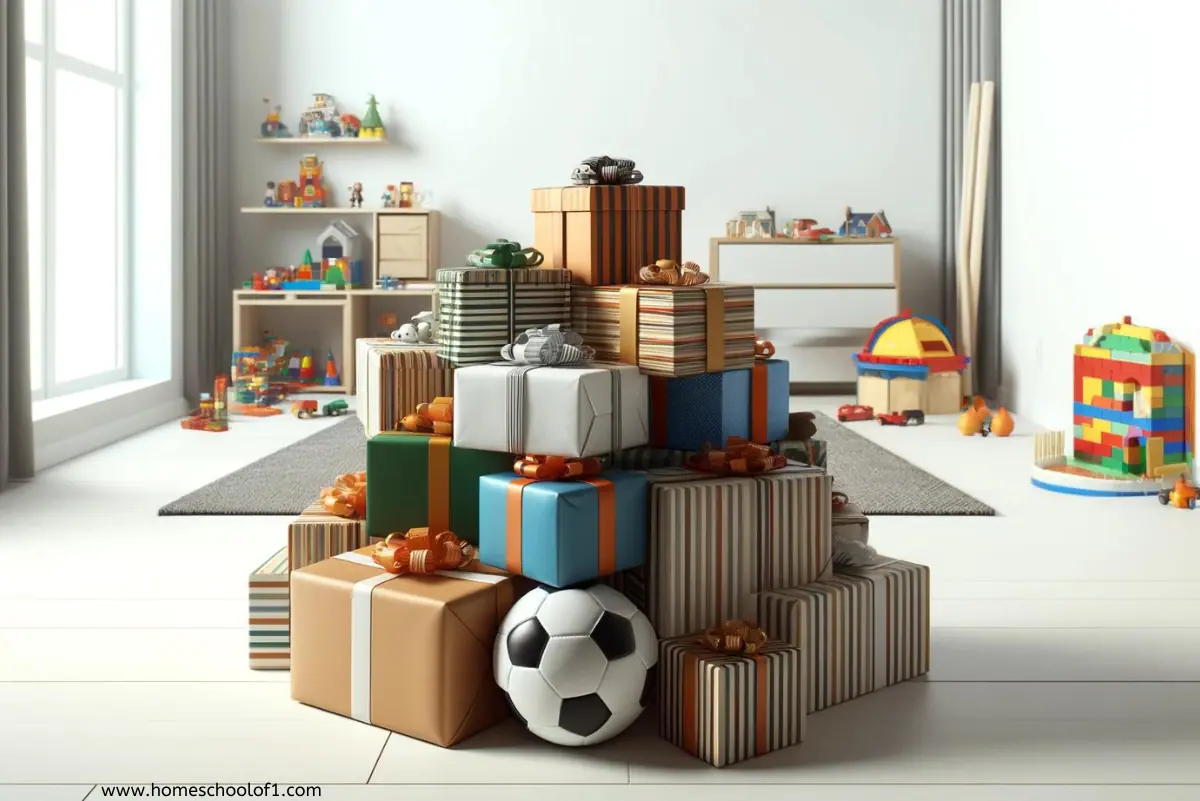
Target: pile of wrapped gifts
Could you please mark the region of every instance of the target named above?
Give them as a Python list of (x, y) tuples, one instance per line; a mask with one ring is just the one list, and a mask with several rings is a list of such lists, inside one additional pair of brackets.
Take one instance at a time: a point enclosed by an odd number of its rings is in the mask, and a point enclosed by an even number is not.
[(250, 575), (250, 666), (289, 669), (294, 700), (446, 747), (511, 717), (548, 742), (581, 747), (619, 735), (649, 706), (656, 705), (660, 736), (717, 767), (801, 743), (807, 715), (925, 673), (929, 664), (929, 568), (877, 555), (867, 541), (868, 521), (833, 485), (811, 414), (789, 413), (789, 365), (754, 334), (754, 289), (711, 282), (701, 268), (680, 258), (683, 187), (644, 186), (631, 162), (593, 158), (576, 170), (574, 187), (533, 190), (536, 248), (500, 240), (470, 254), (464, 267), (440, 269), (437, 345), (410, 345), (386, 339), (358, 341), (360, 412), (368, 433), (366, 473), (340, 476), (290, 527), (287, 546)]

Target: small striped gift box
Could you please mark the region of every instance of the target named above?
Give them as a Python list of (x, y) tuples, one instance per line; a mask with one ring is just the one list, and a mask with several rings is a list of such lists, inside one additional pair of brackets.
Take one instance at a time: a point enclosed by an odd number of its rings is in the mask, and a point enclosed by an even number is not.
[(885, 566), (833, 574), (832, 579), (790, 589), (760, 593), (749, 598), (743, 611), (765, 629), (806, 651), (808, 694), (808, 712), (818, 711), (929, 672), (929, 568), (905, 562), (894, 562)]
[(290, 669), (290, 618), (288, 552), (285, 546), (250, 574), (249, 581), (249, 659), (250, 669)]
[(647, 573), (648, 616), (660, 637), (676, 637), (698, 629), (712, 620), (734, 619), (746, 595), (773, 588), (802, 585), (832, 573), (831, 504), (831, 478), (817, 469), (791, 466), (756, 477), (719, 477), (679, 467), (649, 470), (650, 525)]
[(661, 641), (658, 673), (659, 733), (664, 739), (718, 768), (801, 743), (806, 733), (805, 699), (805, 662), (800, 648), (771, 640), (755, 655), (738, 655), (716, 652), (694, 634)]
[(647, 376), (680, 377), (752, 367), (755, 358), (754, 287), (713, 284), (686, 287), (633, 284), (624, 286), (572, 286), (571, 326), (594, 348), (598, 359), (637, 365)]
[(361, 548), (378, 541), (367, 536), (365, 521), (348, 519), (329, 514), (320, 502), (315, 502), (289, 525), (289, 570), (296, 570), (346, 552)]
[(452, 395), (454, 367), (437, 355), (437, 345), (420, 346), (402, 345), (393, 339), (365, 338), (356, 341), (356, 383), (360, 406), (359, 413), (368, 439), (383, 431), (401, 430), (400, 420), (415, 410), (417, 404)]
[(439, 355), (455, 366), (499, 361), (501, 348), (525, 330), (568, 321), (570, 312), (569, 274), (566, 270), (538, 268), (494, 269), (491, 268), (439, 268), (437, 275), (439, 298)]

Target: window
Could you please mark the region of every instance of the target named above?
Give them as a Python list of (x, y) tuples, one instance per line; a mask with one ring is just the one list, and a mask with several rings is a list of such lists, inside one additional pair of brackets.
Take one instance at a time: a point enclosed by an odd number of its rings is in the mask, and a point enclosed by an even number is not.
[(52, 398), (129, 378), (130, 280), (128, 249), (130, 214), (131, 0), (24, 0), (26, 15), (27, 119), (32, 384), (35, 399)]

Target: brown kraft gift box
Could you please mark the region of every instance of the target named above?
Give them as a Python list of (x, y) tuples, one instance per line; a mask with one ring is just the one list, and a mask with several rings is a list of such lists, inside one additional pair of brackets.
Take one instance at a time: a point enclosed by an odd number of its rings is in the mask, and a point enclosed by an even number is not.
[(492, 650), (498, 626), (519, 593), (508, 574), (481, 566), (468, 571), (447, 571), (433, 575), (393, 575), (372, 562), (370, 546), (294, 571), (291, 576), (291, 687), (294, 700), (447, 748), (501, 721), (508, 715), (502, 694), (492, 677)]
[(682, 212), (685, 207), (685, 191), (682, 187), (633, 185), (600, 185), (534, 189), (532, 193), (535, 238), (534, 246), (545, 255), (544, 267), (569, 270), (575, 283), (594, 286), (633, 283), (641, 267), (662, 259), (682, 260)]

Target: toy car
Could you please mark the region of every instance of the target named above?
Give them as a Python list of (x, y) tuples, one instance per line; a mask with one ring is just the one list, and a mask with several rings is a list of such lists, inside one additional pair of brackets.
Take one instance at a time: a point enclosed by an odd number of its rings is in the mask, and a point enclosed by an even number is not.
[(335, 400), (324, 405), (321, 413), (325, 416), (340, 416), (348, 411), (348, 403), (344, 400)]
[(1200, 491), (1181, 476), (1176, 481), (1173, 488), (1160, 490), (1158, 497), (1160, 504), (1173, 506), (1177, 508), (1195, 509)]
[(839, 407), (837, 414), (837, 418), (839, 422), (861, 421), (873, 419), (875, 416), (873, 407), (869, 406), (847, 404)]
[(299, 418), (311, 418), (316, 416), (318, 411), (318, 404), (316, 400), (300, 400), (292, 402), (291, 411), (293, 415)]
[(925, 421), (923, 411), (919, 410), (907, 410), (902, 412), (881, 414), (876, 417), (881, 425), (895, 425), (899, 426), (916, 425), (923, 425)]

